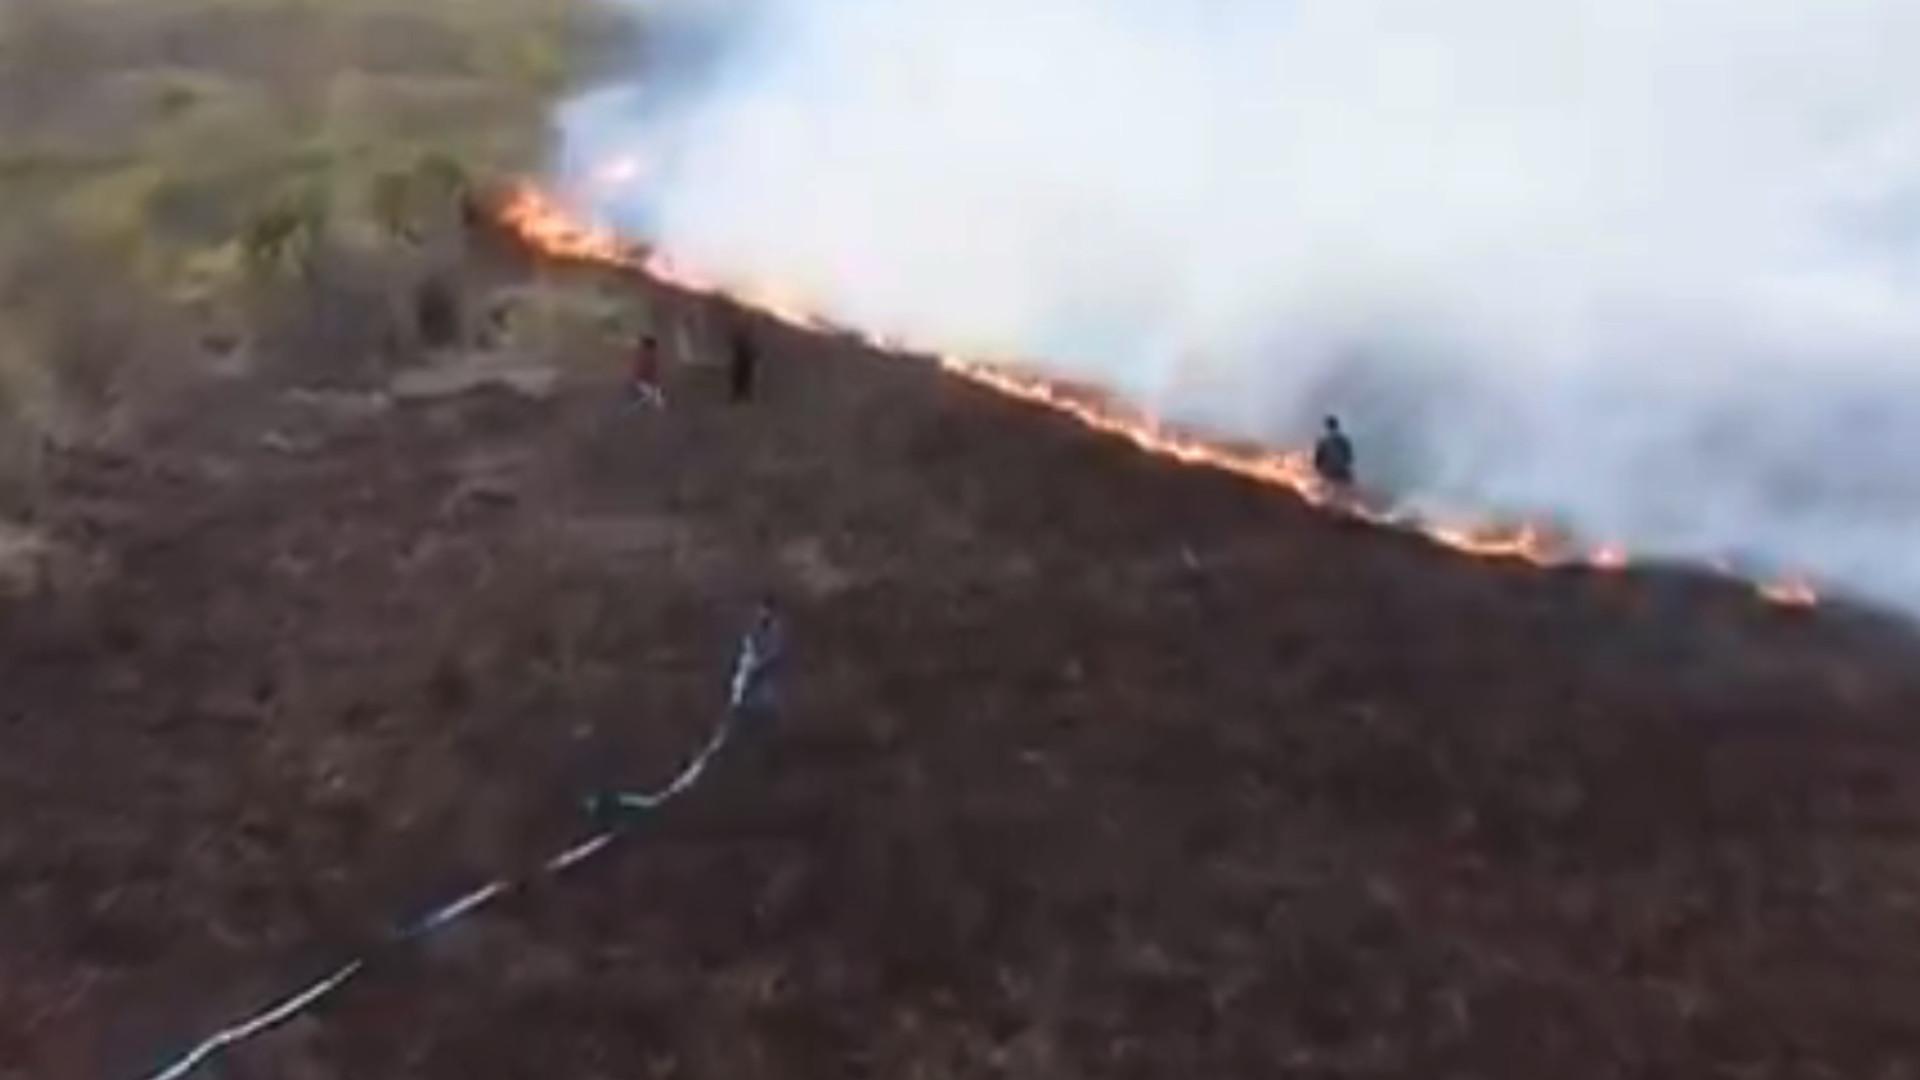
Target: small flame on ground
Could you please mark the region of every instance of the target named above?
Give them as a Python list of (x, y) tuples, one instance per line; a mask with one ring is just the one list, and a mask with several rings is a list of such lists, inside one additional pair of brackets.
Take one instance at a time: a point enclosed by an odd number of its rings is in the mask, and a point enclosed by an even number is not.
[(1814, 586), (1803, 578), (1793, 577), (1757, 586), (1757, 592), (1765, 601), (1779, 607), (1804, 610), (1818, 606), (1820, 598)]
[(1624, 546), (1616, 543), (1609, 543), (1596, 548), (1588, 558), (1588, 565), (1597, 570), (1608, 572), (1620, 572), (1626, 570), (1629, 564), (1628, 552)]
[[(1315, 473), (1307, 452), (1240, 448), (1174, 429), (1153, 417), (1116, 404), (1102, 395), (1046, 378), (1017, 372), (1012, 365), (943, 354), (938, 361), (945, 371), (1001, 394), (1063, 413), (1089, 428), (1125, 440), (1145, 452), (1189, 464), (1210, 467), (1293, 492), (1309, 504), (1384, 527), (1414, 531), (1449, 549), (1483, 559), (1516, 561), (1540, 567), (1578, 566), (1612, 574), (1625, 570), (1632, 562), (1625, 546), (1611, 542), (1583, 553), (1534, 523), (1478, 528), (1425, 523), (1395, 509), (1370, 506), (1361, 495), (1333, 490)], [(643, 252), (606, 226), (584, 221), (561, 202), (529, 183), (515, 187), (499, 205), (498, 221), (534, 249), (560, 259), (595, 263), (635, 271), (690, 293), (723, 296), (806, 331), (832, 331), (840, 329), (816, 313), (821, 310), (801, 295), (763, 285), (744, 287), (722, 284), (699, 274), (658, 251)], [(1805, 579), (1793, 578), (1757, 586), (1758, 594), (1770, 604), (1799, 610), (1818, 606), (1819, 594)], [(615, 159), (593, 174), (598, 182), (619, 183), (638, 175), (643, 165), (637, 157)], [(877, 335), (855, 334), (872, 347), (891, 355), (910, 351), (903, 342)]]

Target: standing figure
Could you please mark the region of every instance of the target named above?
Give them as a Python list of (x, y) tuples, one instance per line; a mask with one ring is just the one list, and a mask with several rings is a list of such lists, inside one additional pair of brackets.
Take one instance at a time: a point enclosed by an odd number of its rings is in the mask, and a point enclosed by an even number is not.
[(743, 326), (735, 329), (731, 342), (730, 375), (731, 400), (737, 403), (750, 400), (753, 394), (758, 358), (757, 348), (750, 334)]
[(1342, 429), (1337, 417), (1329, 415), (1325, 419), (1323, 432), (1316, 445), (1313, 458), (1314, 469), (1321, 479), (1340, 493), (1345, 493), (1355, 482), (1355, 456), (1352, 444)]
[(660, 350), (657, 338), (651, 334), (646, 334), (641, 337), (633, 355), (630, 390), (634, 402), (664, 410), (666, 403), (662, 381)]

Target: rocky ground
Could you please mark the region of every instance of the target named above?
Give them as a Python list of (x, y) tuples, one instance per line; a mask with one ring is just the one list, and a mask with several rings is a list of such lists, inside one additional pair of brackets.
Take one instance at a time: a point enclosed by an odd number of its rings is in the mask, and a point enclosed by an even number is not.
[(776, 738), (731, 758), (686, 802), (599, 862), (469, 920), (207, 1071), (242, 1078), (705, 1077), (1914, 1077), (1920, 1068), (1918, 649), (1905, 630), (1843, 609), (1786, 615), (1737, 587), (1677, 573), (1553, 573), (1460, 559), (1410, 538), (1341, 523), (1255, 485), (1145, 457), (1048, 414), (846, 342), (764, 327), (769, 385), (752, 406), (728, 407), (715, 369), (676, 363), (665, 415), (621, 411), (616, 371), (509, 356), (385, 385), (307, 386), (285, 373), (229, 376), (187, 393), (131, 441), (58, 455), (38, 528), (0, 541), (17, 573), (0, 628), (0, 1077), (129, 1076), (358, 950), (394, 918), (546, 855), (585, 832), (581, 794), (668, 775), (715, 719), (734, 637), (759, 590), (785, 598), (795, 639), (789, 714)]

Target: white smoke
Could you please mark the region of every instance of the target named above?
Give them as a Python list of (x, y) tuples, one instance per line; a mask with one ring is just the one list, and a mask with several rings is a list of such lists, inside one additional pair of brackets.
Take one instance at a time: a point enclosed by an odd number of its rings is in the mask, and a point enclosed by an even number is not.
[(631, 81), (581, 96), (561, 116), (566, 170), (636, 154), (644, 168), (600, 192), (601, 210), (695, 267), (797, 289), (842, 321), (936, 348), (1043, 359), (1053, 370), (1105, 385), (1164, 415), (1289, 446), (1309, 438), (1321, 412), (1339, 412), (1356, 435), (1364, 477), (1432, 510), (1539, 514), (1646, 555), (1738, 559), (1762, 573), (1791, 569), (1920, 612), (1920, 233), (1920, 3), (1907, 0), (669, 0), (627, 0), (645, 33)]

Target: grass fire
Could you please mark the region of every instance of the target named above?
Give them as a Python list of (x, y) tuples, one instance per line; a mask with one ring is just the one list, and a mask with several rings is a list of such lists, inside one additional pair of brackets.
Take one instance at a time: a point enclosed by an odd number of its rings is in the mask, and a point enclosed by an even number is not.
[(0, 881), (0, 1079), (940, 1078), (1906, 1077), (1918, 1062), (1920, 682), (1904, 459), (1907, 199), (1908, 17), (1887, 0), (1772, 0), (1741, 6), (1372, 0), (1254, 5), (623, 0), (11, 0), (0, 7)]
[[(1545, 568), (1575, 566), (1611, 573), (1627, 569), (1632, 559), (1624, 547), (1612, 542), (1584, 549), (1572, 541), (1553, 538), (1547, 530), (1530, 523), (1473, 527), (1425, 522), (1370, 499), (1332, 492), (1313, 470), (1309, 453), (1240, 448), (1172, 428), (1150, 416), (1138, 414), (1094, 391), (1019, 372), (1019, 364), (939, 354), (941, 369), (997, 392), (1060, 413), (1089, 428), (1117, 437), (1146, 452), (1192, 465), (1222, 470), (1291, 492), (1312, 505), (1383, 527), (1410, 529), (1444, 547), (1472, 557), (1517, 561)], [(501, 199), (497, 209), (499, 221), (533, 248), (552, 258), (577, 260), (638, 271), (658, 281), (696, 293), (720, 293), (802, 329), (820, 330), (833, 323), (801, 304), (777, 299), (781, 291), (764, 285), (721, 286), (659, 254), (650, 254), (609, 227), (591, 222), (560, 199), (529, 183), (520, 183)], [(1802, 578), (1757, 584), (1756, 594), (1767, 603), (1794, 610), (1815, 607), (1820, 599), (1813, 585)], [(881, 351), (906, 354), (899, 345), (868, 336), (868, 343)], [(624, 175), (630, 168), (616, 161), (595, 175)]]

